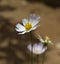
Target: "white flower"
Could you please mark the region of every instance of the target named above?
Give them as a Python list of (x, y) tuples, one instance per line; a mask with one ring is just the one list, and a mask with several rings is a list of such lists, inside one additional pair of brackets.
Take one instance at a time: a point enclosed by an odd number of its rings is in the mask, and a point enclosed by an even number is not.
[[(19, 32), (18, 34), (25, 34), (26, 33), (36, 29), (39, 26), (37, 24), (39, 23), (39, 19), (41, 18), (36, 16), (35, 14), (31, 14), (29, 20), (28, 19), (24, 19), (22, 20), (22, 24), (20, 24), (19, 23), (16, 25), (16, 31)], [(22, 25), (23, 24), (23, 25)]]
[(45, 39), (41, 39), (43, 38), (39, 35), (38, 34), (39, 38), (38, 38), (42, 43), (47, 45), (48, 44), (52, 44), (52, 43), (49, 37), (47, 36), (46, 35)]
[(39, 55), (40, 54), (44, 53), (47, 49), (47, 47), (43, 47), (45, 46), (41, 43), (37, 44), (34, 44), (33, 47), (30, 43), (28, 46), (28, 49), (35, 54)]

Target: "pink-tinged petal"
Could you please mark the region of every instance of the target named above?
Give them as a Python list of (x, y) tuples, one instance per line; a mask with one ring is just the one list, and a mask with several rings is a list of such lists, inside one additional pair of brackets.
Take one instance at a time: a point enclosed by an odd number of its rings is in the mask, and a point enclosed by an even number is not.
[(39, 21), (34, 20), (32, 23), (32, 25), (33, 27), (39, 23)]
[(40, 16), (36, 16), (35, 14), (31, 14), (30, 17), (31, 22), (34, 20), (39, 21), (40, 20)]
[(30, 43), (27, 48), (28, 48), (29, 51), (32, 51), (32, 45)]
[[(33, 52), (35, 54), (40, 54), (44, 53), (47, 48), (48, 47), (44, 47), (42, 43), (38, 43), (40, 44), (35, 44), (33, 47), (32, 53)], [(35, 51), (38, 50), (38, 52)]]
[(30, 14), (30, 18), (31, 22), (35, 19), (36, 15), (34, 14)]
[(38, 45), (38, 49), (40, 50), (40, 53), (43, 48), (44, 47), (42, 43), (39, 43)]
[(36, 42), (33, 46), (33, 48), (37, 48), (38, 46), (38, 44)]
[(28, 21), (27, 19), (23, 19), (22, 22), (25, 27), (25, 24), (29, 22)]
[(39, 54), (43, 54), (47, 49), (47, 47), (44, 47), (42, 43), (37, 44), (37, 43), (33, 45), (33, 48), (31, 44), (28, 45), (28, 49), (33, 53), (38, 55)]
[(37, 18), (36, 16), (36, 21), (40, 21), (40, 16), (38, 16)]
[(40, 48), (43, 48), (43, 44), (41, 43), (38, 44)]
[(30, 21), (32, 24), (32, 26), (34, 26), (38, 24), (40, 19), (40, 17), (35, 15), (36, 14), (31, 14), (30, 17)]
[(32, 51), (35, 55), (36, 54), (36, 50), (38, 46), (38, 44), (34, 44)]
[(17, 32), (20, 32), (25, 31), (25, 27), (22, 25), (18, 23), (16, 26), (16, 28), (15, 28)]
[[(42, 50), (43, 46), (43, 44), (39, 43), (41, 44), (35, 44), (33, 47), (33, 53), (38, 54), (40, 54)], [(38, 50), (38, 53), (36, 53), (36, 50)]]
[(41, 52), (41, 54), (45, 52), (47, 49), (47, 47), (44, 47)]

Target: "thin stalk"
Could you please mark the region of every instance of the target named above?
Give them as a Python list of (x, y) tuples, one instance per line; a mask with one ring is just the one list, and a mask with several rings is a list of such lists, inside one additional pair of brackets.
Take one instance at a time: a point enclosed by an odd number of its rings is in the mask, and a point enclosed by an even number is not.
[[(31, 45), (33, 46), (33, 42), (32, 37), (32, 33), (30, 31), (30, 37)], [(33, 64), (33, 54), (34, 53), (30, 52), (31, 60), (31, 64)], [(32, 46), (32, 51), (33, 49), (33, 48)]]
[(37, 55), (37, 57), (36, 61), (37, 59), (36, 64), (39, 64), (39, 55)]
[(42, 64), (44, 64), (45, 58), (45, 52), (42, 56)]

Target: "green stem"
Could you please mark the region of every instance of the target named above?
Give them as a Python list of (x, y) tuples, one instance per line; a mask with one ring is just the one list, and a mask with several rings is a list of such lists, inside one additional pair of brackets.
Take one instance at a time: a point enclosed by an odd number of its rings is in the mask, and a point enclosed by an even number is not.
[(37, 64), (39, 64), (39, 55), (37, 55)]
[(45, 56), (45, 52), (42, 56), (42, 64), (44, 64)]
[[(31, 60), (31, 64), (33, 64), (33, 54), (34, 53), (30, 52)], [(30, 38), (32, 47), (33, 45), (32, 34), (30, 31)], [(33, 51), (33, 48), (32, 49)]]

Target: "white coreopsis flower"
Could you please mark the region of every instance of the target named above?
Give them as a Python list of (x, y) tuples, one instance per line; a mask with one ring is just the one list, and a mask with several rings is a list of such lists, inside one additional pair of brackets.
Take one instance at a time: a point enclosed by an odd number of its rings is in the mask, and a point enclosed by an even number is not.
[(41, 43), (37, 44), (34, 44), (33, 47), (30, 43), (28, 46), (28, 50), (35, 54), (40, 55), (38, 54), (43, 54), (47, 49), (47, 47), (43, 47), (45, 46)]
[(39, 35), (38, 34), (39, 38), (38, 39), (44, 44), (46, 45), (51, 44), (52, 44), (50, 39), (47, 35), (45, 38), (46, 39), (41, 39), (43, 38)]
[[(22, 20), (22, 24), (19, 23), (16, 25), (16, 31), (19, 32), (18, 34), (24, 34), (33, 30), (35, 30), (39, 25), (37, 25), (39, 22), (40, 17), (35, 15), (35, 14), (31, 14), (29, 20), (28, 19), (24, 19)], [(22, 25), (23, 24), (23, 25)]]

